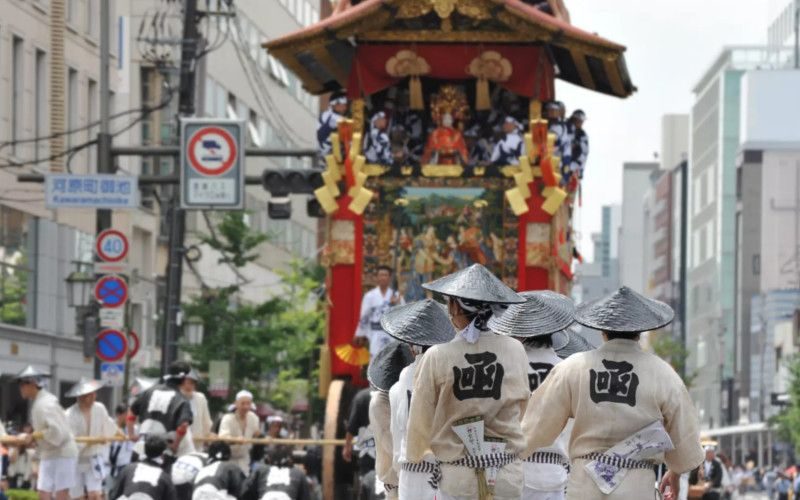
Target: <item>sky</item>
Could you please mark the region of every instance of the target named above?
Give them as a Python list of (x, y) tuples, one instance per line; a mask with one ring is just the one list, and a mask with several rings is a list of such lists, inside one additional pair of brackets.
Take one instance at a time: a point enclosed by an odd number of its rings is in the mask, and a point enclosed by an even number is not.
[(586, 128), (590, 139), (590, 151), (583, 184), (582, 208), (576, 217), (576, 227), (580, 232), (580, 250), (588, 262), (592, 259), (591, 233), (600, 231), (602, 205), (621, 202), (622, 164), (627, 161), (654, 161), (654, 153), (659, 151), (661, 138), (660, 126), (662, 114), (688, 113), (693, 101), (692, 88), (726, 45), (761, 45), (766, 43), (768, 25), (772, 16), (787, 0), (566, 0), (572, 22), (576, 26), (627, 46), (625, 57), (632, 80), (638, 91), (626, 100), (593, 92), (559, 81), (556, 88), (557, 98), (565, 102), (568, 114), (575, 109), (583, 109), (587, 114)]

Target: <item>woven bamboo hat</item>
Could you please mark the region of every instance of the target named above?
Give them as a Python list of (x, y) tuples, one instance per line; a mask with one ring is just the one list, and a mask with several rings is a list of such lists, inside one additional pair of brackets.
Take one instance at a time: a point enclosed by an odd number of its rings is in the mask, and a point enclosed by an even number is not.
[(450, 320), (445, 306), (431, 299), (426, 299), (391, 308), (384, 313), (381, 319), (381, 326), (386, 333), (398, 340), (406, 343), (423, 346), (431, 346), (451, 341), (455, 335), (455, 330)]
[(97, 380), (82, 377), (65, 395), (66, 397), (75, 398), (96, 392), (101, 389), (104, 385), (103, 383)]
[(478, 263), (431, 282), (421, 285), (424, 289), (452, 297), (485, 303), (506, 304), (524, 303), (526, 300), (506, 285), (486, 268)]
[(671, 323), (675, 314), (670, 306), (662, 302), (648, 298), (624, 286), (612, 294), (592, 302), (579, 305), (575, 317), (576, 322), (593, 329), (607, 332), (622, 333), (636, 333), (658, 329)]
[(367, 373), (367, 377), (370, 383), (377, 389), (384, 392), (389, 391), (392, 385), (398, 381), (401, 370), (413, 362), (414, 358), (409, 345), (399, 342), (392, 342), (382, 349), (373, 359), (370, 363)]
[(574, 322), (575, 305), (570, 298), (552, 291), (527, 291), (518, 293), (527, 301), (521, 304), (511, 304), (503, 314), (492, 316), (488, 322), (489, 329), (496, 333), (516, 337), (536, 337), (549, 335), (565, 329)]

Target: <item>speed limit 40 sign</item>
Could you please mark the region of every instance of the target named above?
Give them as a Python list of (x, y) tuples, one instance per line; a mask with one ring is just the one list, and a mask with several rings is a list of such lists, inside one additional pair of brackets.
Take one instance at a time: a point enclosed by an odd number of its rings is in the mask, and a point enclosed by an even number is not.
[(186, 118), (181, 120), (180, 171), (181, 195), (181, 206), (185, 209), (243, 209), (244, 189), (244, 122), (229, 120)]
[(96, 238), (95, 245), (95, 249), (98, 260), (95, 266), (96, 271), (101, 274), (119, 273), (125, 270), (129, 247), (128, 238), (121, 231), (113, 229), (108, 229), (99, 233)]

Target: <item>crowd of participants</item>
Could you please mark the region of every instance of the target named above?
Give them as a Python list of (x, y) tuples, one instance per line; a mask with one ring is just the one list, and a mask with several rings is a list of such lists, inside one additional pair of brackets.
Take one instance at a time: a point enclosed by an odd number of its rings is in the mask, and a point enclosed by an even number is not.
[(196, 389), (200, 378), (187, 362), (176, 361), (159, 382), (139, 386), (140, 392), (127, 404), (118, 405), (111, 416), (105, 406), (96, 400), (103, 383), (83, 378), (65, 394), (76, 402), (65, 410), (47, 389), (48, 375), (31, 366), (16, 375), (20, 393), (30, 404), (30, 421), (16, 430), (1, 425), (0, 500), (7, 498), (6, 490), (37, 490), (40, 499), (115, 499), (146, 500), (150, 499), (211, 500), (243, 499), (308, 500), (318, 498), (319, 480), (318, 449), (305, 450), (288, 445), (238, 442), (236, 438), (290, 438), (294, 436), (283, 416), (276, 413), (262, 421), (256, 414), (252, 394), (245, 390), (238, 392), (228, 410), (213, 422), (205, 395)]

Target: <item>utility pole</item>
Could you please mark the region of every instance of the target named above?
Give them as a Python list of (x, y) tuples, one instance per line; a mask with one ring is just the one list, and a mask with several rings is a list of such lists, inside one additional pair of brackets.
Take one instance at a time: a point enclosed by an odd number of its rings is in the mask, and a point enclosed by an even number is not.
[[(167, 269), (165, 319), (163, 323), (162, 350), (162, 372), (166, 373), (169, 364), (177, 358), (176, 342), (180, 321), (182, 274), (182, 266), (184, 254), (185, 220), (185, 213), (180, 207), (180, 186), (173, 190), (167, 215), (169, 222), (169, 251)], [(179, 91), (179, 115), (184, 116), (193, 116), (195, 111), (195, 76), (197, 49), (200, 43), (200, 34), (198, 28), (197, 0), (184, 0), (184, 8), (183, 31), (181, 51)]]
[[(100, 123), (100, 128), (97, 138), (97, 174), (113, 174), (115, 170), (111, 153), (112, 139), (110, 132), (110, 15), (109, 0), (100, 0)], [(97, 209), (96, 214), (96, 234), (112, 227), (112, 211), (108, 209)], [(99, 358), (94, 356), (94, 378), (99, 379), (101, 375)], [(99, 315), (98, 308), (94, 307), (94, 314)], [(99, 326), (99, 317), (97, 322)]]

